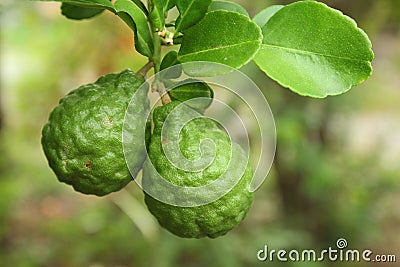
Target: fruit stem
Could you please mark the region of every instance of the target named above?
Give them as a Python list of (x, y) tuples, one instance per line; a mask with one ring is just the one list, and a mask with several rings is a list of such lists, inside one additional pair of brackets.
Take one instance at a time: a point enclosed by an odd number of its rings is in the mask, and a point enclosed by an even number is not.
[(162, 103), (163, 105), (167, 104), (172, 101), (171, 100), (169, 95), (166, 91), (163, 83), (160, 79), (158, 73), (159, 71), (160, 73), (161, 57), (161, 51), (162, 39), (158, 34), (156, 31), (153, 35), (154, 48), (154, 52), (153, 56), (152, 61), (154, 64), (154, 70), (155, 76), (154, 80), (152, 84), (152, 90), (158, 92), (161, 98)]
[(152, 85), (152, 90), (158, 92), (161, 98), (161, 101), (163, 105), (167, 104), (171, 102), (171, 99), (168, 93), (169, 92), (166, 92), (163, 82), (156, 76), (154, 81)]
[(161, 97), (162, 104), (165, 105), (171, 102), (171, 99), (168, 93), (166, 93), (168, 92), (164, 93)]
[(148, 62), (136, 73), (142, 77), (146, 77), (145, 76), (150, 69), (155, 65), (153, 61), (150, 61)]
[(154, 50), (152, 60), (154, 63), (154, 72), (157, 73), (160, 71), (161, 59), (161, 48), (162, 40), (160, 36), (159, 36), (157, 32), (156, 32), (154, 33), (153, 34), (153, 38)]

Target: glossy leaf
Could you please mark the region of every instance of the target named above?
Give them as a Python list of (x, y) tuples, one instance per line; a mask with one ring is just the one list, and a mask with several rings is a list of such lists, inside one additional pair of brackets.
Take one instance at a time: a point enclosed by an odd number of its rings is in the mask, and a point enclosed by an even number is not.
[(177, 33), (181, 32), (197, 23), (203, 18), (207, 11), (210, 4), (211, 4), (212, 0), (176, 0), (177, 8), (180, 14), (176, 21), (175, 27)]
[(148, 11), (146, 7), (142, 1), (140, 0), (130, 0), (137, 5), (146, 15), (146, 16), (148, 15)]
[[(181, 66), (176, 66), (180, 63), (178, 59), (178, 55), (176, 51), (169, 51), (164, 57), (162, 61), (160, 66), (160, 70), (164, 72), (161, 73), (163, 79), (172, 79), (179, 78), (182, 72), (182, 70)], [(177, 67), (171, 68), (173, 66)]]
[(142, 10), (142, 9), (132, 2), (128, 0), (117, 0), (114, 5), (116, 11), (119, 16), (126, 22), (128, 26), (134, 30), (135, 46), (136, 50), (144, 56), (151, 57), (153, 53), (152, 36), (148, 25), (147, 20), (146, 14)]
[(164, 8), (167, 4), (167, 0), (150, 0), (149, 3), (149, 18), (151, 23), (154, 28), (154, 30), (160, 31), (164, 29), (165, 22), (164, 13)]
[(227, 1), (213, 1), (209, 7), (208, 12), (214, 11), (217, 10), (225, 10), (230, 11), (237, 12), (244, 15), (249, 16), (249, 15), (246, 9), (240, 5), (236, 3)]
[(283, 5), (272, 5), (265, 9), (260, 12), (253, 17), (253, 21), (260, 27), (262, 28), (274, 14), (284, 7)]
[(176, 5), (176, 0), (166, 0), (166, 5), (164, 7), (164, 12), (166, 12), (171, 9)]
[(78, 6), (87, 7), (100, 8), (104, 8), (109, 10), (113, 12), (115, 12), (112, 3), (108, 0), (39, 0), (37, 1), (52, 2), (61, 2), (70, 4)]
[(264, 37), (262, 46), (254, 60), (259, 67), (269, 76), (282, 85), (301, 95), (321, 98), (330, 95), (337, 95), (348, 91), (351, 87), (360, 83), (369, 77), (372, 71), (371, 62), (373, 58), (373, 54), (368, 36), (360, 29), (352, 19), (322, 3), (311, 1), (305, 1), (288, 5), (277, 12), (262, 29)]
[(97, 15), (98, 15), (104, 11), (104, 10), (105, 9), (101, 8), (83, 7), (69, 4), (67, 3), (62, 3), (61, 8), (61, 14), (70, 19), (78, 20), (91, 18)]
[(172, 100), (176, 100), (181, 102), (185, 102), (188, 106), (197, 110), (204, 110), (212, 104), (213, 98), (214, 93), (210, 86), (206, 83), (202, 81), (194, 79), (186, 79), (178, 85), (169, 91), (169, 94)]
[(208, 61), (220, 63), (230, 66), (234, 68), (239, 68), (250, 61), (260, 48), (262, 37), (260, 28), (246, 16), (235, 12), (218, 10), (209, 13), (197, 24), (186, 31), (183, 37), (182, 43), (178, 54), (178, 58), (181, 62), (202, 61)]

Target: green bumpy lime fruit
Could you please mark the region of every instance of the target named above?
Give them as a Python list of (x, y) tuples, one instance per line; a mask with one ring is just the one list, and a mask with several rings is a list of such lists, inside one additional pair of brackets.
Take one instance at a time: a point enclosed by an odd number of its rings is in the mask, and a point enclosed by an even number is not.
[[(49, 120), (42, 130), (42, 147), (50, 165), (59, 181), (72, 185), (75, 190), (82, 193), (102, 196), (121, 189), (128, 184), (141, 168), (146, 157), (144, 130), (135, 132), (135, 128), (143, 127), (146, 122), (145, 115), (149, 108), (149, 103), (147, 97), (147, 90), (138, 90), (145, 80), (128, 69), (120, 73), (113, 73), (101, 77), (94, 83), (82, 86), (72, 91), (59, 101), (59, 105), (51, 112)], [(132, 175), (130, 172), (125, 161), (122, 142), (122, 131), (126, 108), (135, 93), (139, 94), (131, 104), (131, 109), (135, 110), (135, 114), (128, 114), (136, 119), (130, 119), (136, 123), (129, 126), (133, 136), (131, 145), (136, 156), (130, 159)]]
[[(186, 106), (178, 112), (172, 111), (180, 104), (174, 101), (166, 105), (156, 108), (153, 112), (154, 129), (149, 148), (149, 156), (143, 167), (143, 187), (145, 191), (145, 202), (151, 212), (162, 226), (177, 236), (188, 238), (199, 238), (206, 237), (215, 238), (225, 234), (239, 224), (244, 218), (251, 205), (253, 198), (253, 192), (248, 191), (252, 176), (252, 171), (246, 153), (239, 145), (231, 141), (228, 135), (218, 127), (217, 123), (210, 119), (197, 117), (190, 120), (185, 119), (186, 114), (197, 112)], [(164, 193), (170, 199), (180, 199), (180, 192), (163, 192), (163, 186), (152, 179), (159, 175), (169, 182), (182, 187), (201, 187), (219, 179), (224, 172), (229, 179), (236, 181), (227, 191), (210, 202), (198, 205), (182, 205), (161, 200), (160, 196)], [(179, 154), (183, 155), (185, 159), (197, 163), (198, 167), (205, 166), (197, 170), (188, 170), (189, 164), (180, 166)], [(180, 153), (167, 153), (168, 145), (177, 141)], [(179, 134), (168, 131), (168, 127), (179, 129)], [(243, 166), (242, 171), (238, 173), (235, 168), (239, 165)], [(208, 163), (208, 156), (212, 156), (212, 160)], [(146, 191), (146, 185), (152, 192)], [(233, 167), (233, 171), (229, 169), (228, 165)], [(202, 163), (201, 158), (205, 159)]]

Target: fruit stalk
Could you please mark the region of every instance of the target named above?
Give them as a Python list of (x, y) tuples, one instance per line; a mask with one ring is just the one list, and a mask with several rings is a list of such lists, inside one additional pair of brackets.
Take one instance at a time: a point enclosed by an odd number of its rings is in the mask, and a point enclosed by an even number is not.
[(137, 75), (138, 75), (144, 78), (145, 76), (151, 68), (153, 68), (155, 65), (153, 61), (150, 61), (146, 63), (137, 73)]
[(155, 77), (154, 81), (152, 85), (152, 91), (158, 92), (161, 98), (162, 104), (164, 105), (171, 102), (171, 99), (169, 95), (166, 91), (163, 83), (159, 78), (157, 74), (160, 70), (161, 60), (161, 48), (162, 40), (156, 31), (153, 35), (154, 43), (154, 49), (153, 60)]

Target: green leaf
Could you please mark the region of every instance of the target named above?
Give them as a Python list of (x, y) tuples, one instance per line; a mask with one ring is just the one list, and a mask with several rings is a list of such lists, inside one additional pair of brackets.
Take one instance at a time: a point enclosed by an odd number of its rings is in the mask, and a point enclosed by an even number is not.
[(164, 8), (164, 12), (166, 12), (171, 9), (176, 5), (176, 0), (166, 0), (166, 4)]
[(176, 29), (176, 33), (181, 32), (197, 23), (203, 18), (207, 11), (210, 4), (211, 4), (212, 0), (176, 0), (177, 8), (180, 14), (176, 21), (175, 27)]
[(176, 0), (151, 0), (150, 2), (149, 0), (149, 5), (150, 11), (149, 18), (153, 26), (154, 30), (159, 31), (160, 31), (164, 30), (165, 22), (165, 20), (168, 14), (168, 11), (176, 5)]
[(181, 102), (185, 102), (188, 106), (197, 110), (204, 110), (209, 107), (212, 103), (214, 94), (210, 86), (206, 83), (202, 81), (194, 79), (189, 78), (180, 82), (178, 85), (169, 91), (169, 94), (172, 100), (176, 100)]
[(109, 0), (39, 0), (37, 1), (52, 2), (61, 2), (78, 6), (85, 7), (100, 8), (104, 8), (109, 10), (115, 13), (114, 8), (112, 4)]
[(150, 0), (149, 3), (149, 18), (154, 30), (158, 31), (162, 31), (164, 29), (165, 21), (164, 12), (164, 8), (167, 4), (167, 0)]
[(66, 3), (62, 3), (61, 8), (61, 14), (70, 19), (78, 20), (91, 18), (103, 12), (105, 10), (102, 8), (98, 8), (84, 7), (73, 5)]
[(177, 59), (178, 55), (176, 51), (169, 51), (164, 57), (162, 61), (160, 66), (160, 70), (164, 72), (161, 73), (162, 79), (174, 79), (179, 78), (182, 72), (182, 70), (181, 66), (177, 66), (173, 68), (166, 70), (165, 69), (169, 68), (176, 65), (180, 64), (179, 60)]
[(143, 2), (142, 2), (139, 0), (130, 0), (133, 2), (146, 14), (146, 16), (148, 15), (148, 11), (146, 7)]
[(331, 95), (337, 95), (348, 91), (351, 87), (360, 83), (369, 77), (372, 72), (371, 62), (374, 56), (371, 43), (366, 34), (356, 25), (355, 21), (348, 17), (343, 15), (340, 11), (333, 9), (322, 3), (311, 1), (305, 1), (288, 5), (277, 12), (262, 29), (264, 37), (262, 47), (254, 59), (257, 65), (269, 76), (282, 85), (301, 95), (321, 98)]
[(284, 7), (283, 5), (272, 5), (265, 9), (260, 12), (253, 17), (253, 21), (260, 27), (262, 28), (274, 14)]
[(246, 9), (240, 5), (236, 3), (227, 1), (212, 1), (211, 5), (209, 7), (208, 12), (214, 11), (217, 10), (225, 10), (230, 11), (237, 12), (244, 15), (249, 16), (249, 15)]
[(246, 16), (235, 12), (218, 10), (209, 13), (197, 24), (186, 31), (183, 37), (182, 43), (178, 54), (178, 58), (182, 63), (194, 61), (208, 61), (220, 63), (230, 66), (234, 68), (239, 68), (250, 61), (260, 48), (262, 37), (260, 28)]
[[(136, 50), (143, 55), (150, 57), (153, 55), (152, 35), (147, 23), (147, 11), (141, 0), (117, 0), (114, 5), (108, 0), (38, 0), (41, 1), (50, 1), (61, 2), (69, 5), (73, 5), (79, 8), (94, 8), (107, 9), (115, 13), (134, 31), (135, 45)], [(65, 11), (68, 17), (81, 17), (85, 15), (70, 11)]]
[(146, 15), (139, 6), (128, 0), (117, 0), (114, 5), (116, 11), (119, 17), (125, 21), (130, 28), (134, 30), (135, 46), (136, 50), (144, 56), (151, 57), (153, 53), (153, 44), (151, 32), (148, 25)]

